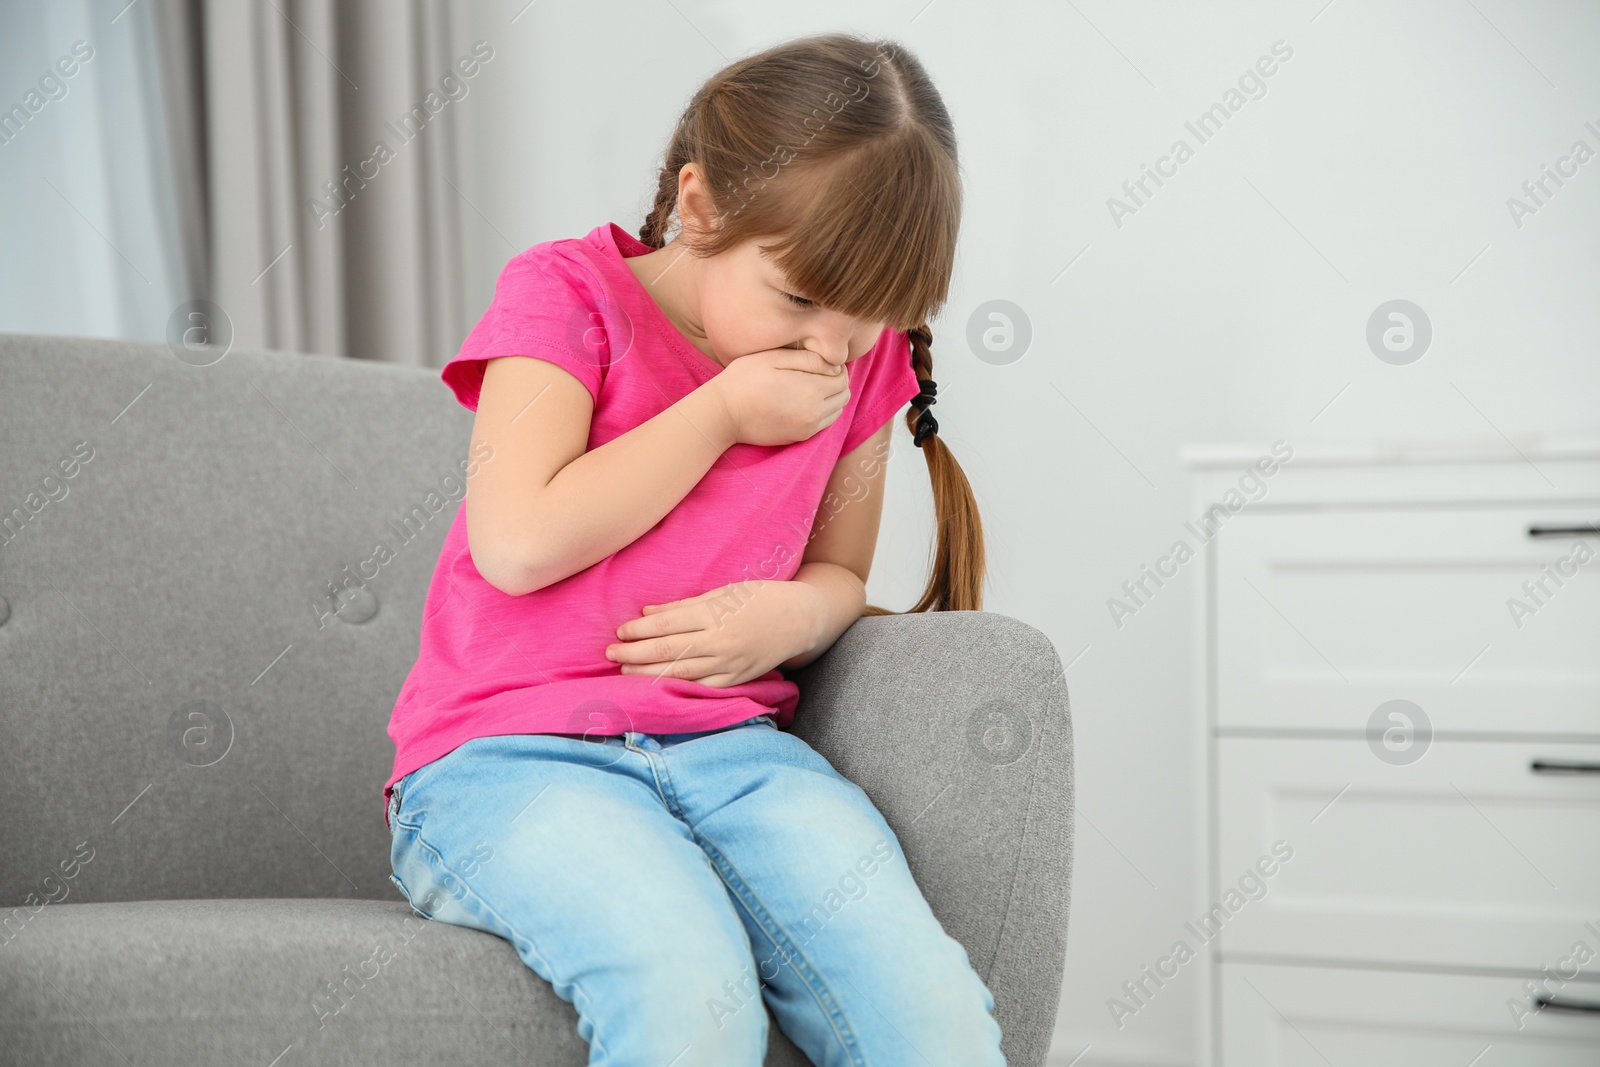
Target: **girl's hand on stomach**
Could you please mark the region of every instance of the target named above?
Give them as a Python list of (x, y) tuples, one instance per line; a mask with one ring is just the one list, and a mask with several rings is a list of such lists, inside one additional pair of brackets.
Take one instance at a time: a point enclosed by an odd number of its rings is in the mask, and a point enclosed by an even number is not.
[(736, 443), (779, 446), (807, 439), (836, 421), (849, 399), (848, 370), (809, 350), (786, 348), (760, 351), (734, 359), (707, 383), (718, 391), (735, 429)]
[(616, 631), (619, 641), (607, 647), (606, 657), (621, 664), (621, 672), (697, 681), (722, 689), (758, 678), (811, 646), (811, 622), (822, 615), (815, 588), (805, 583), (792, 581), (750, 580), (720, 587), (697, 596), (660, 605), (645, 605), (640, 617), (624, 622)]

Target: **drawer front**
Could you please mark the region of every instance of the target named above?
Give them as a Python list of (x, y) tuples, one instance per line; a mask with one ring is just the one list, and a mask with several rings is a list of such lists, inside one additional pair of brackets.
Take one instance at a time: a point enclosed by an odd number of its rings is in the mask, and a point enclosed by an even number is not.
[(1600, 508), (1517, 506), (1239, 514), (1215, 538), (1216, 722), (1222, 726), (1301, 727), (1363, 730), (1381, 705), (1399, 698), (1420, 707), (1431, 729), (1600, 735), (1600, 535), (1530, 536), (1530, 529), (1580, 528), (1600, 522)]
[[(1330, 1064), (1387, 1067), (1591, 1067), (1600, 1061), (1600, 1014), (1546, 1008), (1529, 1013), (1523, 978), (1228, 963), (1221, 965), (1221, 1065), (1228, 1067), (1326, 1067)], [(1564, 1003), (1600, 1006), (1600, 983), (1571, 981), (1553, 994)]]
[(1600, 744), (1435, 740), (1412, 764), (1385, 763), (1364, 740), (1224, 738), (1217, 740), (1217, 868), (1205, 926), (1197, 916), (1191, 925), (1227, 959), (1249, 956), (1407, 965), (1497, 967), (1537, 972), (1569, 954), (1575, 941), (1585, 939), (1600, 954), (1600, 775), (1564, 768), (1600, 765)]

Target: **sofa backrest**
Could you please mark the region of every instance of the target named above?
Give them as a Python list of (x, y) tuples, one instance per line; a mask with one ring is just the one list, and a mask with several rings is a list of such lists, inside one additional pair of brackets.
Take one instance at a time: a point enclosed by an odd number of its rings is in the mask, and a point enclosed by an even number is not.
[(0, 334), (0, 857), (0, 902), (7, 910), (49, 902), (212, 897), (336, 897), (401, 899), (391, 883), (382, 794), (394, 757), (386, 726), (398, 690), (416, 655), (425, 593), (446, 532), (462, 498), (472, 419), (430, 369), (265, 350), (235, 349), (208, 366), (162, 343)]

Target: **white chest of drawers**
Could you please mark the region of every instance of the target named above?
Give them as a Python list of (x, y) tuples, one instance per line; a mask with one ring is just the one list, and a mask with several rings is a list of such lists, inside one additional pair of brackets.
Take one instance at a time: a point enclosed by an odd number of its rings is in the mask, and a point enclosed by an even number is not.
[(1200, 1063), (1213, 1067), (1357, 1064), (1366, 1067), (1600, 1066), (1600, 441), (1557, 448), (1340, 454), (1268, 447), (1188, 449), (1195, 504), (1184, 534), (1198, 565), (1196, 672), (1204, 738), (1197, 770), (1202, 909), (1181, 936), (1200, 958), (1203, 983)]

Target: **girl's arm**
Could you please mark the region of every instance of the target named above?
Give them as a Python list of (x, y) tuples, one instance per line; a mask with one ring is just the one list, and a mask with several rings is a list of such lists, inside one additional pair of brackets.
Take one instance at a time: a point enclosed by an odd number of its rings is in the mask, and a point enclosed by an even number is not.
[(890, 419), (871, 437), (837, 462), (825, 490), (801, 564), (793, 580), (816, 589), (817, 594), (811, 644), (778, 666), (792, 670), (807, 665), (826, 652), (861, 615), (866, 603), (865, 587), (875, 551), (882, 509), (886, 463), (894, 419)]
[[(583, 570), (636, 540), (677, 506), (736, 438), (736, 429), (713, 378), (653, 418), (591, 451), (586, 451), (594, 400), (584, 385), (567, 370), (539, 358), (509, 356), (487, 360), (471, 439), (488, 443), (493, 452), (469, 480), (466, 518), (471, 556), (484, 580), (510, 595), (524, 595)], [(537, 405), (537, 417), (526, 417)]]
[(811, 642), (808, 647), (777, 666), (785, 670), (797, 669), (809, 664), (826, 652), (846, 629), (861, 617), (866, 603), (865, 583), (855, 573), (840, 565), (821, 561), (804, 561), (792, 580), (815, 590), (817, 595)]

